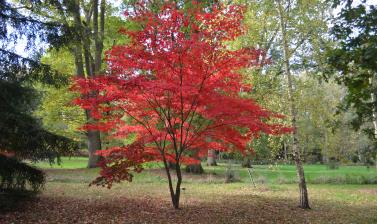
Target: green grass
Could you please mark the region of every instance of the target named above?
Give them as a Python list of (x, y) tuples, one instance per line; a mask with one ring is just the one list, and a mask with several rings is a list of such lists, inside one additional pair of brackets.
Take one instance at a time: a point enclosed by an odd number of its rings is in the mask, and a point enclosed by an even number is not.
[[(373, 168), (368, 169), (363, 166), (341, 166), (337, 169), (330, 169), (325, 165), (305, 165), (304, 167), (306, 179), (308, 183), (317, 184), (323, 184), (327, 183), (334, 184), (377, 184), (377, 170)], [(297, 178), (296, 173), (296, 169), (294, 165), (254, 165), (252, 171), (252, 177), (258, 182), (263, 182), (279, 184), (284, 183), (295, 183)], [(233, 164), (232, 169), (239, 174), (241, 181), (246, 181), (251, 180), (246, 168), (242, 168), (237, 164)], [(219, 163), (219, 166), (204, 168), (209, 172), (213, 172), (219, 174), (223, 174), (228, 166), (227, 164)]]
[(88, 158), (86, 157), (62, 157), (61, 159), (61, 163), (59, 164), (56, 162), (52, 164), (51, 164), (48, 162), (42, 162), (34, 163), (32, 164), (38, 167), (41, 168), (64, 169), (73, 169), (86, 168), (87, 166)]
[[(315, 184), (377, 184), (377, 170), (373, 167), (368, 169), (364, 166), (341, 166), (337, 169), (330, 169), (325, 165), (305, 165), (304, 167), (306, 179), (308, 183)], [(260, 183), (281, 184), (291, 184), (296, 182), (296, 170), (294, 165), (254, 165), (252, 171), (252, 176), (255, 181)], [(37, 167), (55, 169), (71, 169), (86, 168), (88, 159), (85, 157), (63, 157), (60, 165), (56, 164), (57, 163), (51, 165), (47, 162), (42, 162), (35, 164)], [(217, 176), (224, 176), (227, 168), (229, 164), (223, 163), (219, 163), (218, 166), (208, 167), (203, 162), (203, 167), (207, 173), (215, 174)], [(250, 178), (246, 168), (241, 168), (239, 164), (232, 164), (232, 168), (239, 177), (241, 182), (250, 182)], [(145, 165), (146, 169), (162, 168), (163, 167), (161, 163), (152, 162)]]

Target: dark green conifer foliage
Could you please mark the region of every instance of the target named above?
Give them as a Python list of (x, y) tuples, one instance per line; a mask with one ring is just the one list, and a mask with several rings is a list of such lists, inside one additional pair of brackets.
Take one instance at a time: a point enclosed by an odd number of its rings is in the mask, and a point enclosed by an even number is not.
[[(0, 0), (0, 116), (0, 153), (10, 152), (15, 156), (11, 158), (1, 155), (0, 166), (0, 189), (6, 189), (10, 188), (39, 190), (44, 182), (44, 174), (33, 167), (21, 162), (21, 160), (27, 159), (32, 161), (47, 160), (51, 162), (58, 161), (60, 156), (76, 149), (76, 143), (71, 140), (44, 130), (40, 121), (32, 115), (39, 103), (40, 93), (34, 88), (36, 83), (59, 86), (68, 82), (67, 77), (53, 70), (48, 66), (40, 63), (39, 57), (43, 44), (58, 45), (63, 45), (69, 36), (68, 30), (64, 26), (47, 21), (40, 20), (26, 10), (37, 6), (41, 2), (37, 0), (23, 1), (18, 5), (10, 1)], [(30, 58), (17, 54), (10, 46), (15, 46), (19, 40), (26, 41), (26, 50), (30, 56)]]

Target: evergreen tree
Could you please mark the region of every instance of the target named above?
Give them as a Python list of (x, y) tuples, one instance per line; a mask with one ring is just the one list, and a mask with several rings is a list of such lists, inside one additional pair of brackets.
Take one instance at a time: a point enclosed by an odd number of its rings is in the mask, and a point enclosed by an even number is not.
[[(48, 160), (52, 162), (62, 154), (75, 149), (77, 145), (72, 140), (52, 133), (43, 129), (40, 121), (33, 116), (34, 111), (38, 105), (39, 97), (39, 93), (34, 87), (35, 83), (39, 83), (58, 86), (68, 82), (67, 78), (61, 75), (46, 65), (40, 63), (38, 56), (27, 58), (18, 54), (6, 46), (13, 46), (20, 40), (27, 40), (27, 50), (37, 56), (41, 49), (37, 44), (37, 40), (53, 45), (64, 43), (68, 34), (65, 27), (47, 21), (43, 21), (22, 12), (24, 9), (30, 7), (35, 7), (38, 1), (29, 1), (30, 5), (25, 5), (21, 7), (11, 2), (0, 0), (0, 18), (2, 22), (0, 24), (0, 55), (1, 59), (0, 64), (0, 152), (1, 156), (0, 171), (0, 188), (18, 188), (25, 189), (28, 182), (33, 190), (38, 190), (44, 181), (44, 177), (43, 173), (28, 165), (21, 163), (21, 160), (26, 159), (33, 161), (44, 160)], [(4, 155), (11, 155), (15, 158), (11, 159)]]

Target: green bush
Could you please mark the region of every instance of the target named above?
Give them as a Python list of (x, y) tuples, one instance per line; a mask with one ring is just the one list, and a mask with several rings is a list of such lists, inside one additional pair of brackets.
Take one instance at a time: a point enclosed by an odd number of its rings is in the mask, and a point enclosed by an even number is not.
[(36, 192), (42, 189), (46, 180), (45, 175), (42, 171), (24, 163), (14, 158), (10, 158), (0, 154), (0, 190), (3, 191), (15, 190), (20, 191), (25, 191), (30, 190)]

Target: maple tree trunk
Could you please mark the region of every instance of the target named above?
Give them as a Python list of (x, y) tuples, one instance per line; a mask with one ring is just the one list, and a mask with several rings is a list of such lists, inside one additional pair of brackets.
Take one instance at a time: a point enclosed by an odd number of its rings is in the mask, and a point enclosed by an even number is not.
[(217, 166), (216, 159), (216, 155), (215, 150), (208, 150), (207, 163), (208, 166)]
[(162, 154), (164, 166), (167, 176), (168, 180), (169, 190), (173, 206), (175, 209), (179, 209), (180, 193), (180, 188), (182, 181), (182, 177), (181, 173), (180, 166), (179, 164), (176, 164), (175, 169), (176, 169), (177, 181), (176, 188), (174, 192), (173, 182), (169, 166), (169, 164), (164, 154)]
[(175, 209), (179, 209), (180, 196), (181, 188), (182, 179), (182, 175), (179, 163), (177, 163), (176, 168), (177, 182), (176, 187), (175, 196), (173, 200), (173, 204)]
[(299, 207), (306, 209), (310, 209), (308, 194), (304, 172), (299, 148), (299, 144), (298, 140), (299, 138), (297, 128), (297, 111), (293, 91), (293, 82), (291, 73), (290, 68), (290, 62), (289, 64), (290, 55), (289, 44), (287, 38), (286, 29), (286, 25), (284, 21), (283, 8), (280, 0), (277, 2), (279, 3), (278, 8), (280, 20), (280, 25), (282, 36), (283, 41), (284, 61), (284, 68), (288, 83), (288, 95), (289, 107), (291, 118), (291, 125), (293, 129), (292, 137), (293, 137), (292, 147), (299, 183), (300, 198)]

